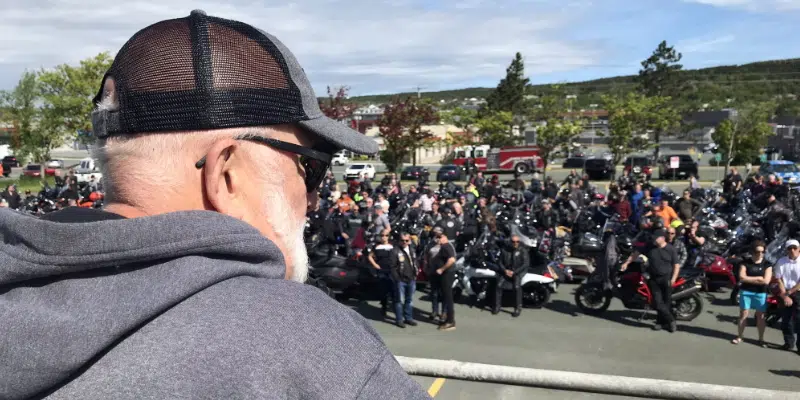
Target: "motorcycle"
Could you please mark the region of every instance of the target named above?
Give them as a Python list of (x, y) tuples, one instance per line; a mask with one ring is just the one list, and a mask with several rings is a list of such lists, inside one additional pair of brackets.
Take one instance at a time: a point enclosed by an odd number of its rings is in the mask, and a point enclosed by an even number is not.
[(309, 280), (313, 285), (322, 289), (334, 297), (341, 299), (357, 298), (362, 299), (377, 297), (378, 280), (377, 272), (362, 260), (363, 256), (358, 252), (350, 257), (343, 256), (320, 245), (319, 235), (314, 235), (307, 244), (307, 248), (309, 256)]
[[(500, 251), (495, 249), (480, 249), (473, 251), (468, 257), (462, 254), (458, 257), (455, 265), (456, 277), (453, 286), (454, 299), (468, 296), (471, 306), (485, 302), (489, 292), (498, 278), (495, 265), (499, 259)], [(557, 291), (556, 272), (549, 266), (545, 275), (540, 275), (529, 269), (522, 279), (521, 284), (523, 291), (523, 306), (533, 308), (540, 308), (549, 301), (551, 293)], [(478, 257), (479, 252), (484, 254)]]
[[(648, 311), (652, 304), (652, 296), (647, 283), (650, 275), (643, 271), (644, 263), (641, 259), (636, 262), (632, 263), (627, 271), (612, 276), (612, 289), (605, 289), (603, 283), (594, 276), (577, 289), (574, 298), (576, 304), (582, 312), (591, 315), (598, 315), (607, 310), (613, 298), (619, 298), (627, 309)], [(703, 312), (703, 300), (699, 293), (702, 287), (702, 282), (705, 274), (701, 271), (684, 271), (673, 286), (671, 306), (672, 311), (677, 321), (690, 321), (696, 318)]]

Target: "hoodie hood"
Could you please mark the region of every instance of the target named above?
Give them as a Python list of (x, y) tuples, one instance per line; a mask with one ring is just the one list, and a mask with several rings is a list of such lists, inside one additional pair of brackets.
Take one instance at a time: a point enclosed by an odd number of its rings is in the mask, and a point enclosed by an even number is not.
[(285, 271), (283, 256), (277, 247), (249, 224), (215, 212), (203, 211), (186, 211), (141, 218), (72, 223), (47, 221), (0, 208), (0, 361), (0, 399), (16, 399), (47, 395), (66, 383), (128, 336), (165, 311), (189, 297), (215, 284), (234, 277), (243, 276), (284, 279)]

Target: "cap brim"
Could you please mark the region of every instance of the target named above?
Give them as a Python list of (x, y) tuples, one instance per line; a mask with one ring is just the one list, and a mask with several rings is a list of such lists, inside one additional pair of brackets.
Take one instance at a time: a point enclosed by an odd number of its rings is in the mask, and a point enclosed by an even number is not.
[(379, 149), (377, 142), (371, 137), (369, 137), (345, 125), (330, 118), (324, 116), (322, 117), (298, 122), (298, 125), (315, 135), (324, 139), (337, 147), (360, 154), (372, 155), (377, 153)]

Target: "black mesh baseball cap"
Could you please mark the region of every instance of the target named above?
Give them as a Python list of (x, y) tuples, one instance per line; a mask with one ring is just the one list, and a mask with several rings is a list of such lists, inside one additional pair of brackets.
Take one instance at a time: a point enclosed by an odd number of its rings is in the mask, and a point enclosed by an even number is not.
[[(322, 147), (329, 152), (345, 149), (362, 154), (375, 154), (379, 148), (374, 140), (323, 114), (305, 73), (292, 53), (274, 36), (241, 22), (209, 16), (203, 11), (195, 10), (188, 17), (158, 22), (135, 33), (121, 49), (103, 79), (95, 104), (105, 103), (104, 96), (112, 96), (114, 107), (98, 107), (92, 114), (93, 134), (98, 138), (130, 134), (187, 131), (286, 124), (296, 124), (316, 137), (324, 139)], [(110, 79), (114, 86), (106, 86)]]

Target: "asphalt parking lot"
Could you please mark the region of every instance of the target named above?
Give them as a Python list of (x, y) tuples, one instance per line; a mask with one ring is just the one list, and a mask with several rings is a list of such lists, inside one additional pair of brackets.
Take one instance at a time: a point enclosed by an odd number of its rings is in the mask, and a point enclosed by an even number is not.
[[(728, 304), (728, 292), (705, 294), (704, 313), (692, 322), (680, 323), (677, 333), (651, 331), (652, 320), (639, 321), (642, 312), (625, 310), (618, 300), (614, 300), (610, 309), (602, 316), (588, 316), (579, 312), (573, 301), (574, 284), (562, 285), (545, 308), (537, 310), (526, 309), (518, 319), (506, 312), (493, 316), (487, 311), (462, 305), (456, 305), (457, 330), (450, 332), (440, 332), (424, 318), (430, 306), (424, 294), (418, 292), (415, 307), (418, 311), (419, 326), (400, 329), (380, 317), (379, 306), (372, 302), (350, 305), (371, 321), (394, 354), (404, 356), (454, 360), (545, 369), (604, 374), (795, 391), (800, 387), (800, 355), (775, 348), (765, 349), (755, 345), (756, 331), (754, 325), (745, 332), (746, 342), (734, 346), (729, 341), (735, 337), (737, 308)], [(414, 377), (426, 389), (435, 389), (436, 399), (530, 399), (596, 399), (620, 397), (448, 380), (438, 380), (428, 377)], [(780, 330), (768, 328), (765, 339), (776, 347), (783, 343)]]

